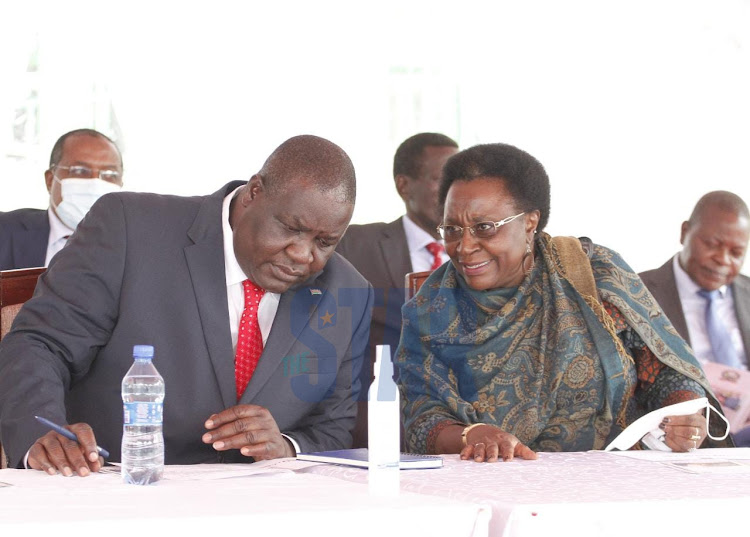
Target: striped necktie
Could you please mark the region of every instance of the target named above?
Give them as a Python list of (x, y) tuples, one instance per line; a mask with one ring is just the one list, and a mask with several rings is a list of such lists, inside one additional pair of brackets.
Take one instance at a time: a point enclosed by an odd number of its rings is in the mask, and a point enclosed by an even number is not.
[(730, 334), (726, 327), (719, 317), (717, 300), (719, 299), (719, 290), (710, 291), (701, 289), (697, 293), (707, 300), (705, 316), (707, 331), (714, 357), (716, 362), (735, 368), (743, 368), (742, 362), (731, 340)]

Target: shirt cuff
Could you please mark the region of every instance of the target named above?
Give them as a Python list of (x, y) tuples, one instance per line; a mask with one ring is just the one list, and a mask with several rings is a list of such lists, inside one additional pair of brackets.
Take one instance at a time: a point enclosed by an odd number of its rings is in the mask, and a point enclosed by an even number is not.
[(30, 451), (30, 450), (26, 452), (26, 453), (23, 460), (23, 466), (25, 469), (29, 469), (28, 464), (28, 459)]
[(296, 454), (301, 452), (301, 450), (297, 442), (291, 437), (285, 434), (281, 433), (281, 435), (289, 441), (292, 445), (295, 451), (295, 456), (297, 455)]

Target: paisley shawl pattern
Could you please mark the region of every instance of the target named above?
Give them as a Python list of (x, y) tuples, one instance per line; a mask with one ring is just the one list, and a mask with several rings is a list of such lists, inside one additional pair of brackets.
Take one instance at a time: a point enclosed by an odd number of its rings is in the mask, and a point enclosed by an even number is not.
[[(437, 434), (448, 424), (490, 423), (512, 433), (532, 449), (543, 451), (578, 451), (602, 448), (626, 426), (646, 412), (675, 401), (675, 391), (681, 399), (711, 395), (704, 376), (688, 345), (680, 338), (636, 274), (614, 251), (594, 244), (591, 264), (598, 297), (583, 296), (568, 278), (552, 238), (540, 232), (535, 244), (536, 262), (532, 271), (517, 288), (477, 291), (468, 287), (449, 262), (434, 272), (413, 299), (403, 306), (403, 331), (397, 354), (408, 448), (416, 452), (432, 452)], [(651, 379), (634, 360), (645, 354), (664, 364)], [(611, 316), (616, 311), (620, 328)]]

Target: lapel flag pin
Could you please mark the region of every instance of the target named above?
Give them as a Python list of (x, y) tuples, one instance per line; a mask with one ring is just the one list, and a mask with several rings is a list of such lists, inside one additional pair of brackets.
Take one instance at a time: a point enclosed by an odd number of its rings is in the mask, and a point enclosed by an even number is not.
[(311, 288), (310, 290), (310, 294), (313, 295), (322, 295), (322, 293), (320, 289), (315, 289)]

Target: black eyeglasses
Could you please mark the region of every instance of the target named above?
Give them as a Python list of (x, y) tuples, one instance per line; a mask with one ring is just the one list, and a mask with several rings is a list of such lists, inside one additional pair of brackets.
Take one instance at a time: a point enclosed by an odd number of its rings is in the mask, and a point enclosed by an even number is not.
[(105, 181), (113, 183), (119, 183), (122, 175), (120, 172), (113, 170), (99, 170), (98, 175), (89, 167), (80, 165), (70, 166), (64, 166), (54, 165), (53, 168), (58, 169), (63, 169), (68, 171), (68, 176), (65, 178), (89, 179), (97, 177)]
[(508, 217), (499, 221), (488, 221), (480, 222), (470, 226), (447, 225), (441, 224), (437, 227), (437, 231), (445, 242), (454, 242), (460, 240), (463, 236), (465, 229), (468, 229), (472, 235), (479, 239), (488, 239), (492, 237), (497, 233), (497, 229), (521, 216), (525, 214), (525, 211), (516, 215)]

